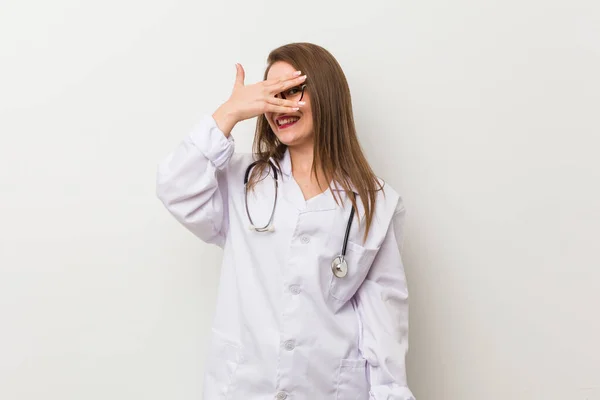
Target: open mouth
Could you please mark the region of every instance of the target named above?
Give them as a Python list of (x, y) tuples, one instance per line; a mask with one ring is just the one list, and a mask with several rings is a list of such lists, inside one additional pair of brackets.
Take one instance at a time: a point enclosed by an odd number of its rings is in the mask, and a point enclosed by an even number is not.
[(294, 117), (284, 116), (276, 119), (276, 123), (279, 129), (285, 129), (290, 127), (296, 123), (297, 123), (300, 118), (298, 117)]

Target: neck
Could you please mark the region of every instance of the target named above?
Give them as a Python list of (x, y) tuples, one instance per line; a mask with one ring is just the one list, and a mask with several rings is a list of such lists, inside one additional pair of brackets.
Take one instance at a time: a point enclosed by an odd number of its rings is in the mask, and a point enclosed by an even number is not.
[(318, 176), (321, 190), (324, 190), (327, 186), (323, 172), (318, 167), (316, 173), (312, 170), (312, 166), (314, 159), (314, 149), (313, 144), (301, 147), (297, 146), (289, 147), (288, 149), (290, 154), (292, 170), (292, 174), (297, 181), (303, 185), (316, 185), (317, 181), (316, 176)]
[(291, 158), (292, 171), (295, 176), (297, 174), (302, 176), (306, 176), (310, 175), (314, 158), (312, 146), (307, 146), (299, 147), (295, 146), (293, 147), (289, 147), (290, 158)]

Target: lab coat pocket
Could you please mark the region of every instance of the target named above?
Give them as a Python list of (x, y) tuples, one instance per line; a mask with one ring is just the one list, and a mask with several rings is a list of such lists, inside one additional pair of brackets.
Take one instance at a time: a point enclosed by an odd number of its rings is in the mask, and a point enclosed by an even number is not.
[(343, 277), (336, 277), (331, 271), (330, 286), (330, 296), (334, 303), (336, 311), (350, 300), (354, 295), (366, 277), (377, 253), (377, 249), (366, 248), (355, 243), (349, 241), (347, 247), (346, 255), (345, 259), (347, 264), (347, 275)]
[(369, 396), (369, 387), (366, 372), (366, 359), (341, 359), (338, 375), (336, 395), (336, 400), (368, 400)]
[(204, 397), (210, 399), (229, 399), (235, 386), (236, 372), (240, 364), (244, 361), (242, 349), (240, 345), (227, 338), (219, 332), (213, 331), (212, 344), (206, 366), (206, 371), (204, 387), (205, 392)]

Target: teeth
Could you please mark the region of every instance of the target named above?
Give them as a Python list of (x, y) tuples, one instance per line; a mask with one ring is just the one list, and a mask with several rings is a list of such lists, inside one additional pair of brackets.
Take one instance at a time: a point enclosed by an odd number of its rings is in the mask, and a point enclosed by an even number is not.
[(297, 117), (293, 117), (289, 118), (281, 119), (277, 120), (278, 127), (279, 126), (280, 126), (294, 122), (298, 121), (300, 119)]

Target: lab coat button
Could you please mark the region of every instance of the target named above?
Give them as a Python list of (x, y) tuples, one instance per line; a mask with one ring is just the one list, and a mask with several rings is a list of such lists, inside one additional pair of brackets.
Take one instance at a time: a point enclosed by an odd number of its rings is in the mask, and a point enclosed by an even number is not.
[(282, 391), (277, 393), (276, 398), (278, 400), (285, 400), (287, 398), (287, 394), (284, 392)]
[(310, 243), (310, 238), (308, 236), (304, 236), (301, 238), (301, 242), (304, 244), (306, 244)]
[(284, 348), (288, 351), (290, 351), (294, 349), (295, 347), (295, 342), (292, 340), (287, 340), (284, 344)]
[(301, 292), (299, 285), (291, 285), (289, 289), (292, 294), (297, 295)]

